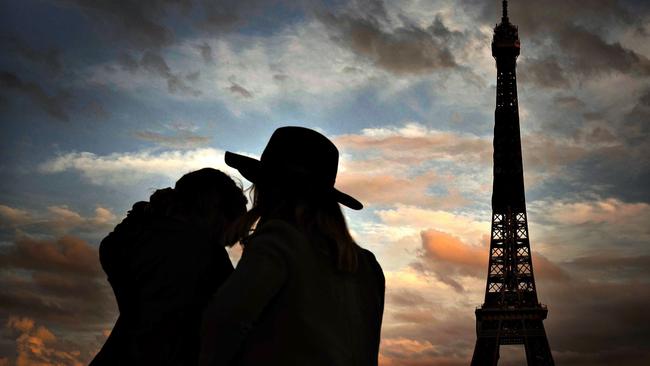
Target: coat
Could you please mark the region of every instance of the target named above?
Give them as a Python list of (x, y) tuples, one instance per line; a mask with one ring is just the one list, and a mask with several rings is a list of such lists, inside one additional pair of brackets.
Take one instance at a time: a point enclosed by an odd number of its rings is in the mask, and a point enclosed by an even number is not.
[(342, 273), (335, 268), (335, 261), (324, 238), (307, 235), (285, 221), (271, 220), (260, 225), (248, 242), (236, 269), (213, 298), (205, 313), (200, 365), (239, 365), (328, 366), (377, 365), (384, 300), (385, 282), (382, 269), (371, 252), (358, 248), (358, 270), (354, 273)]
[(174, 217), (161, 216), (150, 213), (146, 203), (137, 203), (123, 222), (100, 243), (100, 260), (115, 294), (120, 315), (106, 343), (90, 365), (94, 366), (107, 365), (196, 365), (200, 347), (199, 338), (202, 313), (210, 297), (234, 269), (224, 248), (209, 238), (206, 231), (190, 222)]

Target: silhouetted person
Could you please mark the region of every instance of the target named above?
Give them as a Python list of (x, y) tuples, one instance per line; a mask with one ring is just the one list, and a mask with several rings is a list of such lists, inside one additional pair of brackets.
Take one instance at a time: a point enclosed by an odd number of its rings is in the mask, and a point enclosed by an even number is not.
[(177, 181), (174, 189), (169, 188), (156, 191), (147, 202), (137, 202), (123, 221), (100, 244), (100, 261), (115, 294), (120, 314), (111, 335), (90, 365), (197, 365), (200, 346), (199, 338), (202, 313), (209, 298), (234, 270), (223, 245), (233, 245), (224, 238), (224, 233), (246, 210), (246, 199), (241, 190), (229, 176), (215, 169), (205, 168), (187, 174)]
[(377, 365), (385, 286), (383, 272), (372, 253), (359, 247), (350, 236), (339, 202), (356, 210), (363, 208), (360, 202), (334, 188), (338, 162), (338, 150), (326, 137), (315, 131), (298, 127), (284, 127), (275, 131), (259, 160), (227, 152), (226, 163), (240, 171), (243, 176), (254, 183), (254, 200), (252, 209), (242, 218), (240, 232), (245, 236), (257, 220), (253, 233), (244, 240), (244, 251), (235, 271), (217, 292), (205, 312), (200, 365), (269, 365), (298, 366)]

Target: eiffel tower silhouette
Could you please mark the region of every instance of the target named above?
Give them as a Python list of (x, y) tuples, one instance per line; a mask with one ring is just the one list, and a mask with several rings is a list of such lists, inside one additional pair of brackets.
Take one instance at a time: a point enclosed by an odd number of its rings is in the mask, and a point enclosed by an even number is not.
[(517, 27), (509, 22), (507, 11), (507, 1), (503, 1), (503, 14), (501, 22), (495, 27), (491, 50), (497, 65), (497, 90), (494, 135), (494, 159), (492, 207), (492, 224), (488, 272), (484, 304), (475, 310), (477, 339), (471, 366), (497, 365), (500, 345), (524, 344), (526, 352), (527, 365), (532, 366), (555, 365), (543, 324), (548, 312), (547, 307), (539, 303), (534, 279), (529, 238), (524, 189), (516, 78), (516, 60), (520, 52), (520, 44)]

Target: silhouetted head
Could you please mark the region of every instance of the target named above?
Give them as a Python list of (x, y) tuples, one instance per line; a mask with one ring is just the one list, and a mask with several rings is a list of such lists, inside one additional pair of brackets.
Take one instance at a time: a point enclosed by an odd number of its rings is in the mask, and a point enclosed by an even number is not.
[(362, 209), (363, 205), (356, 199), (334, 188), (338, 166), (339, 152), (335, 145), (326, 137), (316, 131), (301, 127), (288, 126), (277, 129), (272, 135), (259, 160), (230, 152), (226, 152), (225, 160), (228, 165), (237, 169), (247, 179), (257, 185), (261, 184), (287, 187), (289, 191), (297, 190), (302, 193), (307, 190), (319, 195), (323, 195), (346, 206), (356, 210)]
[(247, 235), (257, 220), (263, 221), (273, 218), (279, 218), (292, 222), (308, 233), (325, 237), (336, 253), (338, 269), (345, 271), (352, 271), (356, 268), (358, 247), (351, 237), (339, 204), (340, 203), (357, 210), (363, 207), (361, 203), (352, 197), (334, 188), (338, 165), (338, 150), (330, 140), (318, 132), (303, 127), (282, 127), (274, 132), (259, 160), (229, 152), (225, 156), (227, 164), (239, 170), (242, 175), (253, 183), (253, 208), (242, 219), (239, 226), (239, 233), (243, 236)]
[[(230, 226), (245, 213), (247, 200), (241, 188), (227, 174), (212, 168), (205, 168), (185, 174), (176, 183), (174, 189), (169, 188), (156, 191), (150, 199), (153, 210), (164, 211), (164, 214), (176, 216), (192, 222), (211, 231), (214, 235), (223, 236)], [(234, 241), (226, 240), (225, 245), (233, 245)]]

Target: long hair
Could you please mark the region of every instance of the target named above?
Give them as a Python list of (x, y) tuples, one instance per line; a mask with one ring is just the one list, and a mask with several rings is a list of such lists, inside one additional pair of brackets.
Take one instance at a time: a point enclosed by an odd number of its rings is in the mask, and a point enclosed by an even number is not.
[(309, 236), (317, 235), (325, 238), (334, 254), (336, 268), (343, 272), (355, 272), (358, 265), (358, 246), (351, 236), (339, 204), (334, 199), (331, 195), (314, 189), (308, 185), (282, 184), (260, 181), (250, 188), (252, 195), (252, 209), (242, 216), (236, 224), (233, 232), (237, 235), (244, 246), (254, 227), (270, 219), (276, 218), (288, 221), (295, 225)]

